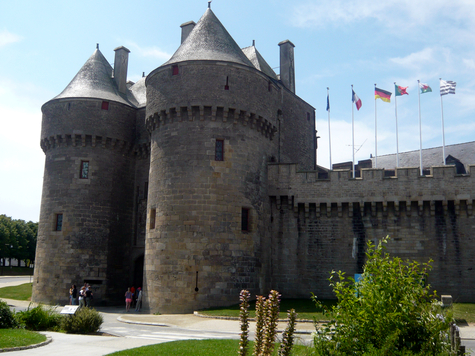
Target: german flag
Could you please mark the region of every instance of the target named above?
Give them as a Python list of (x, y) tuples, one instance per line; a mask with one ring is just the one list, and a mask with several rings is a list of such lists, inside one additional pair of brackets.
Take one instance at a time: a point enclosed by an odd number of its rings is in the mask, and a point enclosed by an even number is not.
[(386, 102), (390, 102), (390, 100), (392, 93), (385, 90), (380, 89), (376, 87), (375, 88), (375, 100), (379, 98), (384, 101)]

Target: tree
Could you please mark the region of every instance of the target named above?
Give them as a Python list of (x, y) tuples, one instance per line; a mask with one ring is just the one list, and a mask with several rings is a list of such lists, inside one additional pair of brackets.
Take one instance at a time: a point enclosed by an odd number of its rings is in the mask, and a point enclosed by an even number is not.
[(36, 243), (38, 227), (38, 223), (30, 222), (32, 221), (26, 222), (23, 220), (13, 220), (12, 218), (5, 215), (0, 215), (0, 258), (6, 259), (7, 258), (14, 258), (18, 260), (23, 260), (29, 262), (34, 261), (36, 248)]
[[(436, 292), (431, 290), (430, 285), (424, 284), (431, 267), (430, 262), (421, 264), (415, 261), (404, 261), (397, 257), (391, 257), (384, 251), (390, 237), (386, 237), (376, 246), (369, 242), (366, 254), (367, 258), (361, 280), (357, 281), (341, 272), (332, 271), (329, 280), (339, 302), (330, 312), (333, 320), (323, 328), (317, 330), (314, 343), (318, 355), (432, 355), (449, 354), (450, 350), (447, 335), (452, 318), (450, 315), (445, 315), (436, 298)], [(316, 302), (321, 308), (321, 303)]]

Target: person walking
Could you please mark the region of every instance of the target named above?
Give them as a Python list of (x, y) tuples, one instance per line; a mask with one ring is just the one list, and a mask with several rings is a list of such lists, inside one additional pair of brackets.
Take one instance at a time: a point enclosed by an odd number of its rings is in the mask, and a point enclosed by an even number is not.
[(135, 310), (138, 312), (139, 312), (141, 307), (142, 301), (142, 296), (143, 296), (142, 292), (141, 287), (138, 287), (138, 294), (136, 302), (136, 306)]
[(79, 298), (78, 296), (79, 302), (79, 308), (85, 307), (85, 288), (86, 287), (82, 286), (80, 291), (79, 294)]
[(130, 287), (129, 287), (125, 294), (126, 306), (126, 312), (129, 312), (132, 301), (133, 294), (130, 289)]
[(73, 284), (72, 288), (71, 297), (71, 305), (78, 305), (78, 291), (75, 284), (74, 286)]

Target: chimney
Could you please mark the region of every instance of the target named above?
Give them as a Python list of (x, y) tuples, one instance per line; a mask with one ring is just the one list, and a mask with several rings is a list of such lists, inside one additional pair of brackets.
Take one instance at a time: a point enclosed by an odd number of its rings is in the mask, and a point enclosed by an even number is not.
[(118, 87), (120, 93), (125, 94), (127, 87), (126, 82), (127, 78), (128, 60), (128, 54), (131, 52), (126, 48), (121, 46), (114, 49), (115, 53), (114, 68), (114, 78)]
[(293, 43), (288, 40), (286, 40), (279, 43), (280, 49), (280, 79), (286, 88), (288, 88), (291, 92), (295, 93), (295, 78), (294, 55), (294, 47)]
[(190, 22), (183, 23), (180, 27), (182, 28), (181, 39), (181, 43), (183, 43), (186, 39), (195, 26), (197, 24), (193, 21), (188, 21)]

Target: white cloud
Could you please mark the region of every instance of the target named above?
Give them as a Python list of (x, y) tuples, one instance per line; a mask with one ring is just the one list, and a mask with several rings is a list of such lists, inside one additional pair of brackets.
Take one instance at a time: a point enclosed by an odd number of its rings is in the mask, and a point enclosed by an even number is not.
[(142, 47), (137, 44), (134, 42), (128, 41), (126, 45), (132, 49), (134, 53), (138, 53), (139, 56), (152, 58), (154, 59), (158, 59), (164, 61), (169, 60), (172, 55), (166, 52), (155, 46), (146, 47)]
[(295, 7), (291, 17), (294, 25), (300, 27), (344, 26), (351, 23), (359, 22), (369, 19), (373, 19), (379, 22), (385, 27), (404, 32), (415, 27), (425, 26), (429, 24), (435, 25), (431, 22), (438, 21), (439, 26), (447, 22), (461, 26), (475, 26), (471, 23), (475, 13), (475, 2), (468, 0), (455, 0), (448, 2), (444, 0), (390, 0), (376, 2), (372, 0), (334, 0), (332, 1), (318, 2), (308, 1)]
[(0, 48), (1, 48), (9, 44), (21, 41), (22, 39), (22, 37), (18, 35), (8, 32), (10, 31), (4, 30), (0, 32)]
[(420, 51), (412, 53), (404, 57), (400, 57), (390, 58), (390, 62), (401, 66), (406, 68), (410, 67), (416, 69), (423, 67), (425, 67), (429, 64), (433, 64), (435, 61), (436, 51), (432, 48), (426, 48)]

